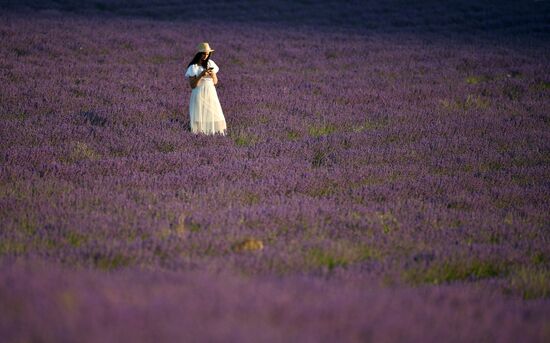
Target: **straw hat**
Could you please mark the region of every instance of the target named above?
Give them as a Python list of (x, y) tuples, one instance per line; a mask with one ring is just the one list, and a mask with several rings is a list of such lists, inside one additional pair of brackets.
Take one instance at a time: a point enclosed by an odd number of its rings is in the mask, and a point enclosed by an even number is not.
[(214, 52), (214, 50), (210, 48), (209, 43), (205, 42), (198, 44), (197, 48), (198, 52), (205, 52), (207, 53)]

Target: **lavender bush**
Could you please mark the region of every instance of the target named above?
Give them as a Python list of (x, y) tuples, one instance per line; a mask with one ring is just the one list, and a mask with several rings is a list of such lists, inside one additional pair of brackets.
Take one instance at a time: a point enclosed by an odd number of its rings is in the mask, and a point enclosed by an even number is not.
[[(255, 6), (243, 1), (206, 7), (174, 2), (81, 1), (1, 3), (0, 22), (0, 159), (0, 333), (8, 342), (221, 341), (247, 342), (270, 341), (547, 341), (550, 337), (550, 171), (548, 2), (529, 3), (460, 1), (412, 5), (396, 1), (380, 3), (312, 4), (274, 1)], [(228, 137), (195, 135), (188, 131), (189, 86), (182, 76), (198, 42), (205, 40), (216, 50), (213, 58), (220, 67), (218, 93), (228, 125)]]

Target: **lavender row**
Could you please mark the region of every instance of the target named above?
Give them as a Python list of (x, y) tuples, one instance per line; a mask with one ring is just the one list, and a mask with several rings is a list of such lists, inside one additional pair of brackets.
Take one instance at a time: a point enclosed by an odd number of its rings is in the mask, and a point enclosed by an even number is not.
[[(27, 17), (2, 12), (0, 58), (0, 216), (1, 302), (13, 309), (1, 330), (17, 341), (35, 334), (47, 341), (71, 340), (83, 333), (97, 341), (132, 339), (133, 330), (118, 331), (106, 323), (115, 322), (133, 329), (148, 318), (164, 318), (144, 333), (143, 341), (172, 340), (188, 330), (195, 337), (241, 341), (260, 336), (268, 340), (367, 340), (438, 339), (451, 330), (446, 322), (458, 323), (456, 341), (480, 338), (486, 331), (491, 339), (502, 341), (522, 339), (544, 341), (549, 291), (549, 140), (547, 44), (517, 48), (505, 42), (469, 37), (469, 43), (406, 33), (366, 35), (356, 32), (318, 32), (310, 27), (254, 26), (225, 22), (206, 27), (190, 22), (35, 14)], [(207, 37), (216, 51), (213, 58), (220, 67), (218, 92), (229, 128), (228, 137), (195, 136), (187, 130), (189, 88), (182, 75), (199, 37)], [(50, 321), (39, 322), (49, 307), (73, 326), (65, 333)], [(110, 320), (88, 323), (76, 308), (91, 311)], [(66, 295), (52, 296), (62, 275), (66, 275)], [(186, 307), (196, 314), (181, 328), (177, 319), (187, 316)], [(32, 330), (27, 334), (14, 329), (27, 319)], [(235, 295), (242, 288), (244, 294), (255, 294), (250, 303)], [(259, 319), (249, 326), (241, 326), (259, 311)], [(425, 322), (438, 320), (431, 332)], [(194, 300), (199, 289), (205, 297)], [(38, 260), (51, 267), (36, 267)]]

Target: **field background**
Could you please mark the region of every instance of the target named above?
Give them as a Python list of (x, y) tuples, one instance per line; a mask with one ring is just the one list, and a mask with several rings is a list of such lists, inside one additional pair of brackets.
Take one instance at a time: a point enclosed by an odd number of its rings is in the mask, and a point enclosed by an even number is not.
[[(0, 337), (7, 342), (157, 342), (161, 341), (276, 342), (460, 341), (541, 342), (550, 340), (550, 1), (396, 1), (211, 1), (199, 3), (172, 1), (0, 1)], [(228, 136), (193, 136), (188, 130), (189, 87), (183, 76), (197, 44), (207, 40), (216, 51), (212, 57), (220, 67), (218, 93), (228, 126)]]

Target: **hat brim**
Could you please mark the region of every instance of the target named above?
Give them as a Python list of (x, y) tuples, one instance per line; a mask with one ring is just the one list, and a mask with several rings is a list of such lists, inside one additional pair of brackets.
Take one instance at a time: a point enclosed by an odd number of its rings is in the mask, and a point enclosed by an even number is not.
[(199, 50), (199, 52), (203, 52), (208, 53), (216, 51), (214, 50)]

